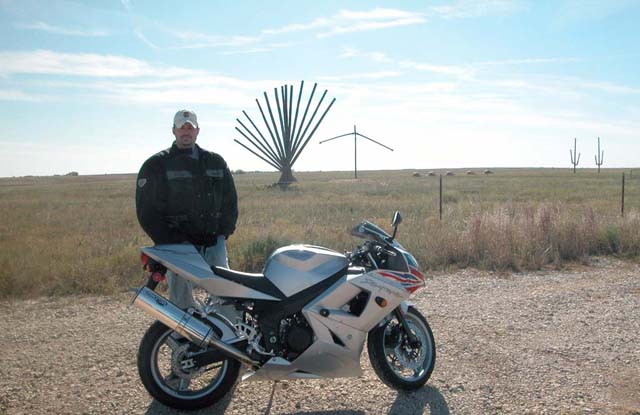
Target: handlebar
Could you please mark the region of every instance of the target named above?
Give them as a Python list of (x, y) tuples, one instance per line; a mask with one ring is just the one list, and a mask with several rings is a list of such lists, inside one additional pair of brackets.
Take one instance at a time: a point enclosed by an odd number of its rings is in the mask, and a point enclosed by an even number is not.
[(385, 247), (380, 242), (368, 240), (361, 246), (357, 248), (352, 252), (346, 254), (353, 266), (363, 266), (366, 268), (380, 268), (386, 261), (389, 256), (393, 257), (397, 257), (398, 253)]

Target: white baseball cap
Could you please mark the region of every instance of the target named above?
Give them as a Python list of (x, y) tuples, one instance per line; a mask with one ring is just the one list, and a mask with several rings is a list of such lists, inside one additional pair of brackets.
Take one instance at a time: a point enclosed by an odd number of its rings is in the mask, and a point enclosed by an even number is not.
[(197, 116), (193, 111), (184, 109), (177, 112), (174, 117), (174, 126), (179, 129), (186, 123), (190, 123), (193, 127), (198, 128)]

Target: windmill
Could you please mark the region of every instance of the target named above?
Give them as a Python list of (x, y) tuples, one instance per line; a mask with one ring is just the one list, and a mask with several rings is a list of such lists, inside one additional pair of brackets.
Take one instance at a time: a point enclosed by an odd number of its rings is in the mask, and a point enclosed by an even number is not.
[(351, 132), (334, 137), (324, 140), (319, 143), (320, 144), (339, 138), (347, 136), (353, 135), (354, 139), (354, 178), (357, 179), (357, 137), (361, 137), (373, 142), (391, 151), (395, 151), (393, 149), (372, 139), (357, 132), (355, 124), (354, 129), (352, 133)]
[[(270, 120), (271, 126), (258, 99), (255, 100), (272, 142), (267, 140), (260, 130), (249, 116), (246, 111), (242, 111), (259, 137), (259, 139), (239, 118), (235, 119), (243, 129), (236, 126), (235, 129), (248, 141), (252, 148), (236, 139), (234, 141), (259, 158), (282, 173), (278, 184), (286, 184), (297, 181), (291, 172), (293, 166), (335, 101), (334, 97), (310, 131), (309, 130), (328, 91), (324, 91), (306, 125), (305, 122), (318, 84), (315, 83), (308, 99), (300, 124), (298, 126), (298, 118), (304, 85), (304, 81), (301, 81), (297, 101), (294, 100), (293, 85), (284, 85), (280, 87), (280, 94), (278, 94), (278, 88), (274, 88), (274, 93), (279, 123), (276, 123), (267, 93), (263, 93)], [(295, 105), (295, 114), (292, 112)]]

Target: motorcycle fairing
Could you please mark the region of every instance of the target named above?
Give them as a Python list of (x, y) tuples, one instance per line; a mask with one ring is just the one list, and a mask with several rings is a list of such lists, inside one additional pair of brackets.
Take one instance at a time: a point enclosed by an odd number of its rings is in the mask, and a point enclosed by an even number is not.
[(415, 291), (420, 288), (424, 287), (425, 284), (424, 277), (417, 269), (410, 267), (411, 273), (394, 271), (383, 270), (379, 270), (375, 271), (379, 276), (390, 279), (397, 284), (401, 285), (405, 289), (410, 293)]
[(222, 297), (243, 298), (276, 301), (280, 299), (267, 294), (226, 279), (216, 275), (208, 264), (192, 244), (168, 244), (166, 245), (157, 245), (153, 247), (145, 247), (140, 250), (144, 253), (158, 262), (170, 270), (190, 281), (196, 286), (201, 287), (211, 294)]
[[(255, 301), (254, 306), (254, 311), (259, 317), (259, 325), (263, 335), (267, 337), (278, 336), (281, 321), (286, 318), (304, 309), (304, 307), (332, 288), (337, 282), (346, 278), (347, 270), (347, 266), (317, 284), (279, 302), (265, 301)], [(277, 344), (273, 346), (276, 351), (280, 350)]]
[[(360, 357), (368, 331), (374, 327), (405, 300), (411, 294), (394, 280), (381, 276), (376, 270), (360, 275), (346, 275), (342, 277), (329, 288), (303, 308), (302, 313), (313, 330), (315, 338), (311, 346), (291, 362), (281, 358), (273, 358), (266, 362), (260, 369), (245, 376), (247, 380), (270, 379), (287, 379), (305, 377), (317, 377), (328, 378), (361, 376), (362, 371), (360, 364)], [(364, 309), (358, 316), (346, 310), (344, 306), (363, 290), (370, 294)], [(381, 307), (376, 301), (379, 296), (387, 301), (386, 307)]]
[(290, 245), (278, 249), (270, 256), (265, 265), (264, 274), (285, 296), (290, 297), (308, 288), (313, 286), (335, 274), (348, 266), (348, 261), (344, 254), (322, 247), (310, 245)]

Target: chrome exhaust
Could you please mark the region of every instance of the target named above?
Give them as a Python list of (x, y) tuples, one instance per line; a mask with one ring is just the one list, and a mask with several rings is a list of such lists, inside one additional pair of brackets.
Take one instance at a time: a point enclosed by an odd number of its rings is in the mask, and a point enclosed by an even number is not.
[[(138, 307), (160, 321), (168, 327), (186, 338), (198, 346), (203, 348), (209, 346), (213, 347), (219, 350), (228, 357), (232, 358), (252, 367), (259, 367), (260, 363), (252, 359), (247, 355), (231, 345), (224, 342), (216, 336), (214, 328), (196, 317), (186, 312), (174, 304), (170, 301), (147, 287), (143, 287), (139, 292), (133, 303)], [(230, 329), (220, 321), (218, 328), (224, 332)]]

